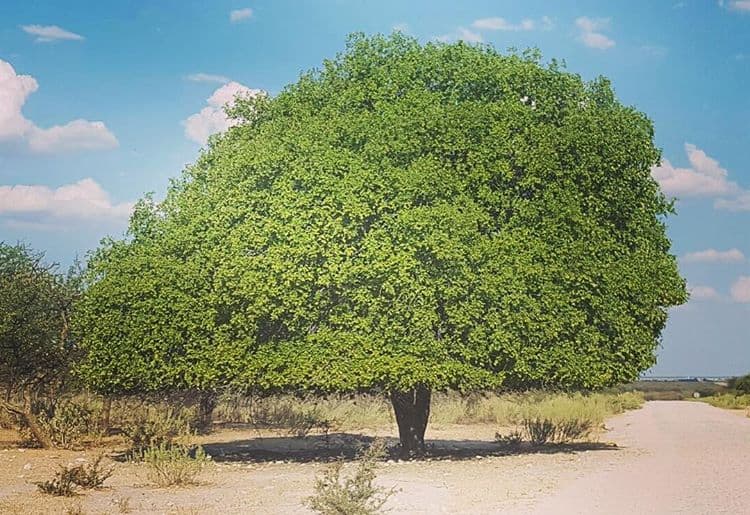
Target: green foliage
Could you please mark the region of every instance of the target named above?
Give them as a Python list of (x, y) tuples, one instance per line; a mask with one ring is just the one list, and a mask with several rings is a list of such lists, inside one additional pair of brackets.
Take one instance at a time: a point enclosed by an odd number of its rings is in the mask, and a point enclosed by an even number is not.
[(147, 449), (172, 445), (175, 438), (182, 436), (188, 436), (191, 432), (189, 418), (182, 412), (171, 408), (147, 407), (143, 409), (138, 409), (131, 411), (130, 415), (123, 421), (122, 432), (129, 440), (132, 452), (139, 453)]
[(713, 406), (726, 409), (742, 409), (750, 407), (750, 394), (739, 394), (741, 395), (727, 393), (727, 394), (716, 395), (703, 399), (708, 403)]
[(29, 392), (49, 387), (62, 379), (68, 371), (68, 367), (77, 354), (75, 345), (70, 333), (70, 315), (72, 304), (80, 290), (79, 280), (75, 273), (75, 267), (66, 275), (59, 273), (56, 265), (45, 263), (43, 254), (34, 251), (21, 243), (13, 246), (0, 242), (0, 384), (11, 399)]
[(140, 458), (147, 467), (147, 476), (150, 481), (159, 487), (180, 486), (195, 484), (198, 476), (211, 462), (210, 458), (200, 446), (193, 448), (187, 445), (175, 444), (162, 444), (157, 446), (148, 448), (143, 451)]
[(377, 440), (361, 454), (357, 461), (355, 470), (350, 476), (342, 478), (343, 462), (339, 461), (331, 465), (316, 479), (315, 494), (307, 500), (307, 505), (314, 511), (323, 515), (373, 515), (381, 512), (383, 506), (395, 491), (382, 488), (372, 484), (376, 477), (377, 462), (385, 456), (385, 445), (383, 441)]
[(728, 382), (728, 388), (736, 391), (743, 394), (750, 394), (750, 374), (744, 376), (731, 378)]
[(58, 404), (54, 407), (52, 416), (48, 417), (44, 416), (39, 416), (39, 422), (56, 446), (64, 448), (73, 448), (82, 444), (85, 438), (101, 436), (98, 419), (94, 411), (88, 406), (78, 402), (66, 401)]
[(78, 310), (78, 326), (87, 355), (79, 374), (97, 391), (137, 391), (230, 384), (265, 391), (404, 391), (415, 388), (472, 390), (556, 386), (590, 389), (632, 380), (652, 365), (669, 307), (685, 302), (686, 292), (666, 235), (664, 218), (673, 210), (649, 172), (659, 159), (649, 118), (617, 100), (606, 78), (587, 82), (553, 63), (546, 67), (534, 53), (503, 55), (484, 45), (421, 43), (400, 33), (389, 37), (353, 35), (345, 51), (274, 96), (239, 101), (230, 114), (243, 123), (214, 139), (195, 164), (187, 168), (159, 205), (147, 197), (135, 210), (126, 241), (108, 241), (88, 263), (89, 289)]

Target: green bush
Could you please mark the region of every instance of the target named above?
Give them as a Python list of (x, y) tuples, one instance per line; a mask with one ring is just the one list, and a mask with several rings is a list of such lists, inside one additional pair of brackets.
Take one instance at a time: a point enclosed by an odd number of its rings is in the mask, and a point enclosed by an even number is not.
[(381, 512), (383, 506), (394, 492), (393, 489), (384, 489), (373, 484), (376, 474), (377, 463), (386, 453), (384, 441), (376, 440), (366, 451), (359, 456), (354, 472), (351, 476), (342, 478), (343, 462), (339, 461), (329, 466), (316, 481), (315, 488), (315, 494), (307, 499), (307, 505), (314, 511), (323, 515), (373, 515)]
[(155, 447), (145, 448), (140, 457), (147, 468), (147, 479), (159, 487), (180, 486), (195, 484), (198, 475), (212, 462), (201, 446), (194, 448), (188, 445), (163, 443)]
[(728, 388), (737, 392), (741, 394), (750, 394), (750, 374), (746, 374), (748, 375), (733, 378), (728, 381)]
[(169, 407), (163, 410), (153, 407), (147, 407), (143, 409), (132, 411), (129, 418), (124, 421), (122, 429), (124, 435), (129, 439), (132, 451), (137, 454), (149, 448), (171, 445), (175, 438), (189, 435), (191, 431), (190, 424), (190, 417)]
[(90, 437), (99, 438), (102, 432), (99, 427), (98, 418), (93, 410), (84, 404), (72, 401), (66, 401), (55, 406), (51, 416), (40, 416), (39, 421), (42, 427), (56, 445), (63, 448), (73, 448), (81, 445), (84, 439)]

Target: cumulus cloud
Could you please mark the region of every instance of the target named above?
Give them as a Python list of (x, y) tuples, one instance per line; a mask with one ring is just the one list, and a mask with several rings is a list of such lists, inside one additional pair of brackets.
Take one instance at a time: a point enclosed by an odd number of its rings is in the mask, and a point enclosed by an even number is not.
[(501, 17), (491, 17), (474, 20), (472, 26), (477, 29), (507, 31), (530, 31), (535, 29), (536, 25), (534, 20), (526, 18), (515, 24)]
[(185, 76), (185, 78), (190, 81), (195, 82), (208, 82), (224, 84), (230, 82), (229, 78), (221, 75), (202, 73), (196, 73)]
[(717, 290), (709, 286), (704, 286), (699, 285), (695, 286), (689, 286), (688, 288), (690, 295), (690, 300), (697, 301), (715, 301), (720, 299), (721, 297)]
[(730, 292), (731, 297), (735, 302), (742, 303), (750, 303), (750, 276), (741, 276), (732, 284)]
[(26, 75), (18, 75), (10, 63), (0, 60), (0, 143), (6, 142), (19, 145), (34, 153), (49, 153), (66, 151), (107, 149), (116, 147), (119, 143), (103, 122), (78, 119), (67, 123), (46, 128), (39, 127), (23, 115), (22, 109), (28, 97), (38, 89), (38, 83), (33, 77)]
[(461, 41), (469, 43), (479, 43), (483, 42), (483, 37), (479, 32), (473, 31), (464, 27), (458, 27), (455, 32), (439, 36), (435, 39), (442, 42)]
[(689, 253), (686, 253), (680, 260), (685, 263), (741, 263), (745, 262), (745, 255), (738, 249), (734, 248), (724, 251), (720, 251), (713, 248)]
[(253, 10), (250, 8), (243, 8), (230, 11), (230, 22), (237, 23), (251, 18), (253, 14)]
[(75, 183), (64, 185), (54, 189), (41, 185), (12, 185), (0, 186), (0, 214), (11, 221), (28, 223), (29, 218), (33, 219), (32, 223), (78, 220), (107, 221), (126, 221), (133, 208), (133, 203), (113, 203), (108, 193), (90, 177)]
[(35, 42), (53, 42), (65, 40), (72, 40), (81, 41), (85, 39), (83, 36), (69, 31), (55, 25), (46, 26), (38, 25), (25, 25), (20, 28), (25, 32), (35, 37)]
[(581, 31), (579, 38), (587, 47), (606, 50), (616, 45), (615, 41), (606, 36), (603, 31), (608, 30), (610, 25), (610, 18), (598, 18), (580, 17), (575, 20), (576, 25)]
[(694, 197), (714, 198), (714, 208), (729, 211), (750, 211), (750, 192), (729, 179), (729, 172), (719, 164), (719, 162), (694, 145), (686, 143), (685, 149), (690, 166), (685, 168), (673, 166), (666, 158), (659, 166), (652, 168), (652, 175), (666, 195), (683, 198)]
[(200, 144), (205, 144), (210, 135), (224, 131), (237, 123), (226, 115), (225, 107), (231, 107), (237, 97), (253, 97), (265, 93), (261, 90), (249, 88), (239, 83), (232, 81), (218, 88), (207, 100), (208, 105), (199, 112), (188, 117), (183, 123), (185, 130), (185, 134), (187, 138)]
[(745, 190), (738, 194), (732, 198), (727, 198), (717, 199), (714, 203), (714, 207), (718, 209), (730, 211), (750, 211), (750, 191)]

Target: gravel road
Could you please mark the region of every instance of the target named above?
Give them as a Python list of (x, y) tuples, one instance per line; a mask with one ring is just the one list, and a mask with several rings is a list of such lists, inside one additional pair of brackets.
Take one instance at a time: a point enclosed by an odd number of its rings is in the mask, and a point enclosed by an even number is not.
[(634, 452), (630, 457), (604, 469), (596, 467), (571, 480), (562, 482), (551, 492), (547, 492), (529, 512), (536, 514), (712, 514), (721, 513), (750, 514), (750, 419), (733, 412), (721, 410), (699, 402), (648, 402), (644, 408), (615, 418), (610, 422), (612, 429), (607, 438)]

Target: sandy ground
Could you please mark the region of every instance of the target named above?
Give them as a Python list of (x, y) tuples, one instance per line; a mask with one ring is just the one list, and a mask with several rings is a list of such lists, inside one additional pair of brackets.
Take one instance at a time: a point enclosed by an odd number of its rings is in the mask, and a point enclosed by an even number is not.
[[(467, 513), (560, 514), (575, 513), (750, 513), (750, 418), (694, 402), (651, 402), (640, 410), (612, 418), (599, 444), (522, 450), (512, 453), (500, 450), (493, 442), (495, 426), (453, 426), (432, 428), (428, 434), (442, 458), (425, 462), (386, 462), (380, 467), (378, 484), (399, 489), (386, 505), (392, 513)], [(315, 477), (324, 468), (327, 457), (354, 446), (360, 435), (347, 434), (301, 439), (243, 431), (223, 430), (203, 441), (217, 463), (202, 479), (202, 485), (177, 489), (158, 489), (148, 486), (141, 465), (120, 462), (104, 489), (69, 499), (50, 498), (37, 493), (33, 482), (50, 477), (57, 465), (92, 458), (97, 452), (23, 450), (12, 447), (0, 433), (0, 513), (63, 513), (79, 506), (84, 514), (121, 513), (120, 506), (126, 502), (129, 513), (200, 514), (273, 514), (308, 513), (303, 502), (312, 493)], [(389, 432), (387, 428), (368, 434)]]

